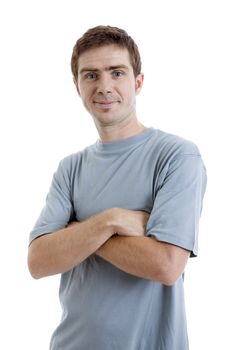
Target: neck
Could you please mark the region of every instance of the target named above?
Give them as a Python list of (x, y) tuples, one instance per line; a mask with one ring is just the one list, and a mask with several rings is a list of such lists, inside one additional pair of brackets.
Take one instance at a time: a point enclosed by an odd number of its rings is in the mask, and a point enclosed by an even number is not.
[(145, 130), (145, 126), (141, 124), (138, 120), (136, 120), (124, 125), (114, 125), (110, 126), (100, 127), (97, 126), (97, 128), (100, 138), (103, 143), (107, 143), (117, 141), (123, 140), (141, 133)]

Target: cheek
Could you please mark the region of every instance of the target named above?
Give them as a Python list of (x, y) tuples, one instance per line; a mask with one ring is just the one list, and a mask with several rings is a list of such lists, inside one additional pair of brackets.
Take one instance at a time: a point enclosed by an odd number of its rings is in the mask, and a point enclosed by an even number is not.
[(122, 95), (126, 98), (125, 99), (129, 101), (129, 102), (135, 99), (135, 87), (131, 85), (128, 85), (130, 86), (126, 86), (128, 87), (124, 89), (124, 94)]
[(118, 90), (123, 97), (127, 99), (131, 99), (135, 93), (135, 86), (132, 82), (128, 82), (128, 83), (123, 82), (122, 84), (118, 86), (119, 90)]
[(82, 88), (81, 90), (80, 88), (80, 96), (82, 100), (84, 103), (84, 104), (89, 103), (90, 98), (90, 94), (87, 89)]
[(83, 95), (88, 102), (92, 101), (95, 94), (95, 90), (96, 90), (94, 86), (88, 86), (88, 87), (83, 89)]

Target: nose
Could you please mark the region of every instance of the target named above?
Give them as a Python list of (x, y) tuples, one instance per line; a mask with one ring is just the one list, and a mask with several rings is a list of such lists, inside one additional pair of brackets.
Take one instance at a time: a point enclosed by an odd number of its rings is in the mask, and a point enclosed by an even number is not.
[(107, 94), (112, 93), (112, 80), (109, 74), (102, 74), (100, 78), (98, 80), (97, 89), (97, 93), (102, 94)]

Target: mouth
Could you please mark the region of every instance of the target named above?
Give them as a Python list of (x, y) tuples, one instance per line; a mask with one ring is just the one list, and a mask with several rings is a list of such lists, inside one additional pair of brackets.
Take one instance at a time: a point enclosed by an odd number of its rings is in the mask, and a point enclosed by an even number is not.
[(94, 103), (97, 108), (104, 109), (109, 109), (113, 107), (117, 102), (118, 104), (118, 101), (117, 101), (101, 100), (99, 101), (94, 101)]

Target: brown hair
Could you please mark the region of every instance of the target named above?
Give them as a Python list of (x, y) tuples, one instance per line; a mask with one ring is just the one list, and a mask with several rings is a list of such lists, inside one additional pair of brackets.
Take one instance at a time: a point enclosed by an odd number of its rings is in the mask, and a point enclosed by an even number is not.
[(75, 80), (77, 80), (78, 74), (78, 60), (81, 54), (85, 51), (102, 46), (114, 44), (127, 49), (129, 53), (130, 59), (131, 64), (134, 72), (135, 77), (141, 73), (141, 60), (138, 48), (136, 44), (133, 39), (129, 36), (125, 30), (116, 27), (106, 26), (97, 26), (86, 31), (81, 38), (78, 39), (73, 49), (71, 61), (71, 69)]

